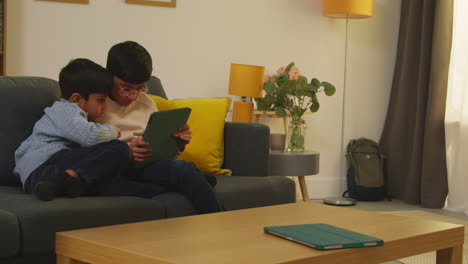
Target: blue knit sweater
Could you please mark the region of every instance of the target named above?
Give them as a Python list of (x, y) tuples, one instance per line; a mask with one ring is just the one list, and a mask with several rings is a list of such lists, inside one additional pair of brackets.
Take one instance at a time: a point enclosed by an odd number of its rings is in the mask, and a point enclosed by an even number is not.
[(118, 130), (115, 126), (98, 124), (89, 122), (87, 118), (88, 114), (77, 105), (61, 98), (61, 100), (54, 103), (51, 107), (47, 107), (44, 111), (45, 113), (40, 120), (35, 123), (32, 134), (22, 143), (15, 153), (15, 158), (16, 166), (14, 170), (15, 175), (19, 176), (23, 184), (32, 172), (38, 167), (45, 162), (54, 154), (63, 149), (92, 146), (98, 143), (114, 139), (118, 137)]

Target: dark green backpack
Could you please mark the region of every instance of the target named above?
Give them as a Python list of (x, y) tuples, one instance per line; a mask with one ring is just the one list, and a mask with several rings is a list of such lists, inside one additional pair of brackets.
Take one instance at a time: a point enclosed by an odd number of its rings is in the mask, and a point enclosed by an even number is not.
[(359, 201), (377, 201), (385, 199), (385, 155), (379, 151), (379, 147), (377, 143), (367, 138), (360, 138), (355, 140), (350, 141), (347, 147), (347, 152), (346, 156), (347, 160), (347, 187), (348, 189), (343, 196), (345, 196), (347, 191), (349, 197)]

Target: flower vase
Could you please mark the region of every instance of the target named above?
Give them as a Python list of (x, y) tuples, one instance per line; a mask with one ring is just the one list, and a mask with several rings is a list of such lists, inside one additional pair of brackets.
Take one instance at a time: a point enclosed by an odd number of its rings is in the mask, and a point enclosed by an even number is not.
[(287, 142), (288, 144), (287, 151), (292, 152), (304, 152), (305, 150), (305, 137), (306, 125), (304, 120), (302, 119), (295, 120), (293, 119), (290, 123), (288, 127), (288, 135)]

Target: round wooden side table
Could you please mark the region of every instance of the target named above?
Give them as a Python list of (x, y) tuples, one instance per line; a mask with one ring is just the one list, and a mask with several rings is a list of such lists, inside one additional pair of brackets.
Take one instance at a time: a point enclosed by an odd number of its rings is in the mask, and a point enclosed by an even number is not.
[[(319, 173), (319, 162), (320, 154), (314, 151), (296, 152), (281, 152), (271, 151), (270, 155), (269, 176), (293, 176), (293, 178), (296, 182), (298, 181), (301, 191), (303, 201), (307, 201), (310, 199), (309, 196), (306, 183), (304, 177), (308, 175), (313, 175)], [(298, 191), (296, 191), (296, 202), (299, 202), (298, 195)]]

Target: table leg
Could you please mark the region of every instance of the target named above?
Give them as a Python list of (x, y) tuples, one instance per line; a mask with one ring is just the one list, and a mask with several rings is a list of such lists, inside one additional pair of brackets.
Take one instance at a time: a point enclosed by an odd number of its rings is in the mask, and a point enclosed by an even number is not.
[(295, 184), (295, 190), (296, 198), (296, 202), (300, 202), (301, 200), (300, 195), (299, 197), (299, 192), (300, 184), (298, 180), (298, 177), (296, 176), (292, 176), (292, 178)]
[(303, 200), (306, 201), (310, 201), (308, 191), (305, 179), (305, 176), (298, 176), (300, 186)]
[(436, 263), (439, 264), (461, 264), (463, 259), (463, 247), (464, 246), (460, 245), (455, 247), (446, 249), (438, 250), (436, 254)]
[(254, 114), (255, 116), (255, 122), (258, 123), (259, 123), (260, 117), (260, 115), (258, 114)]
[(87, 263), (64, 256), (60, 255), (56, 255), (56, 263), (59, 264), (87, 264)]

